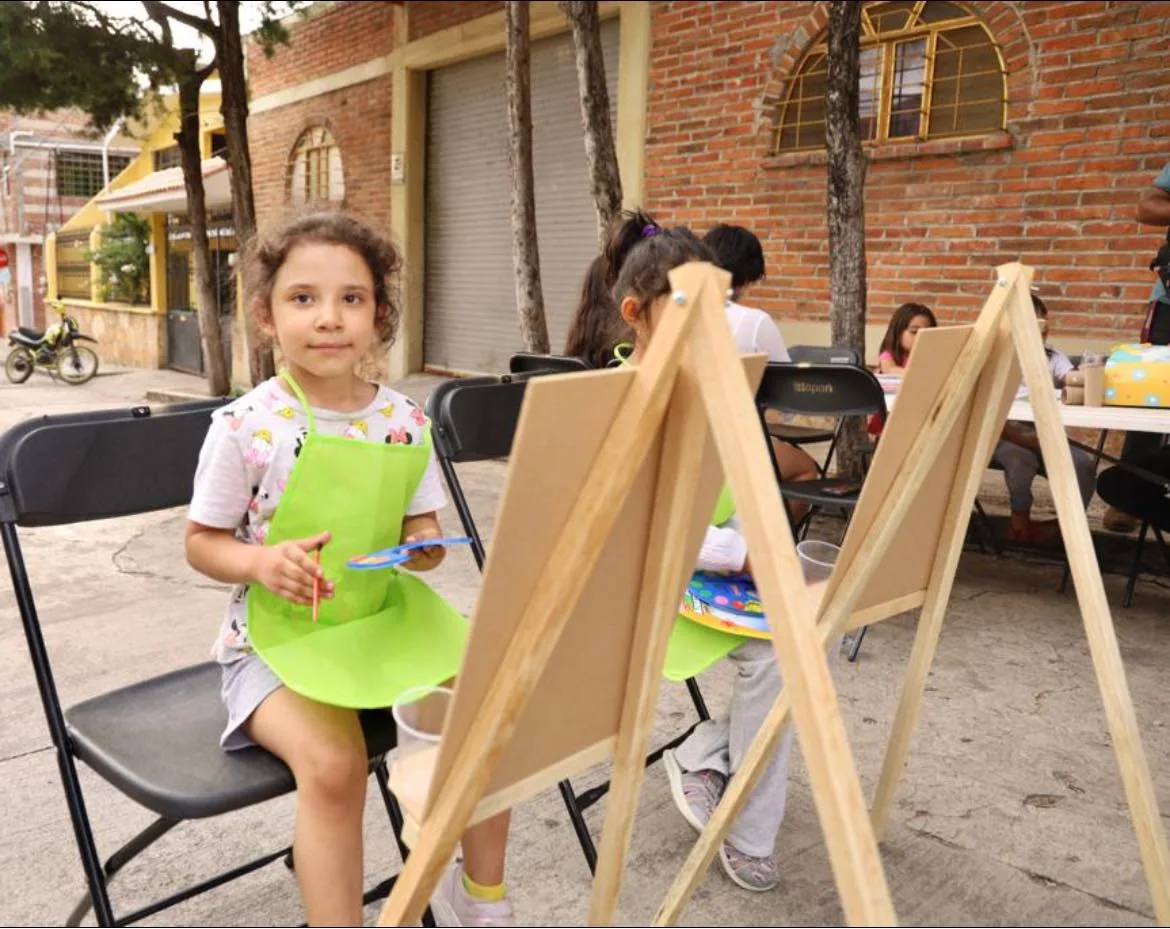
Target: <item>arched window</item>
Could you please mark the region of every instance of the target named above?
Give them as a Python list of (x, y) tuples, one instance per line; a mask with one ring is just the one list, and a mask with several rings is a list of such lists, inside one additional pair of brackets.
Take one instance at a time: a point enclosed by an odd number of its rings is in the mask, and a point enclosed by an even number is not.
[[(982, 23), (962, 5), (941, 0), (890, 0), (864, 3), (862, 14), (860, 109), (862, 138), (870, 142), (912, 142), (935, 138), (975, 135), (1004, 129), (1006, 109), (1006, 75), (998, 47)], [(791, 80), (773, 128), (772, 154), (818, 148), (825, 145), (825, 99), (827, 76), (827, 38), (823, 35), (806, 53)]]
[(293, 203), (298, 206), (310, 202), (324, 201), (339, 202), (344, 200), (345, 188), (340, 151), (332, 136), (326, 128), (318, 126), (306, 130), (298, 139), (293, 149), (290, 161), (290, 196)]

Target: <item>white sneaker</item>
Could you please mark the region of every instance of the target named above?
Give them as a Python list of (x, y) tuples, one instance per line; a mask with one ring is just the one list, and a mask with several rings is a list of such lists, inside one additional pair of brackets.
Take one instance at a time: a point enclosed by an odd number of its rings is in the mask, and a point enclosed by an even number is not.
[(512, 905), (506, 897), (501, 901), (489, 902), (476, 899), (467, 892), (462, 879), (463, 874), (461, 861), (456, 860), (448, 869), (441, 880), (431, 901), (432, 912), (437, 926), (444, 927), (511, 927), (516, 925)]

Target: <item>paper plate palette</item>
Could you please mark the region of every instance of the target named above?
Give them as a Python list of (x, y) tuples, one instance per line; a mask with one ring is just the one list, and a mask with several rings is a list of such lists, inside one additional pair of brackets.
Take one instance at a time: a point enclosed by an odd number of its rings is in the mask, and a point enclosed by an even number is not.
[(745, 576), (731, 576), (697, 572), (692, 578), (684, 595), (680, 613), (691, 621), (731, 634), (770, 639), (771, 635), (758, 593), (750, 578)]
[(472, 540), (468, 537), (449, 537), (447, 538), (429, 539), (403, 544), (353, 558), (347, 561), (347, 567), (356, 570), (375, 570), (398, 566), (410, 560), (412, 550), (429, 547), (448, 547), (465, 544), (470, 544)]

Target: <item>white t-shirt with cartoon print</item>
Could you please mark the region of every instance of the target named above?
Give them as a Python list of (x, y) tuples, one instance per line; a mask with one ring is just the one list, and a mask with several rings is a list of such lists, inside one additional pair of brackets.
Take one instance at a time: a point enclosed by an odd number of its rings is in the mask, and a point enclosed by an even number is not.
[[(215, 411), (198, 461), (188, 519), (211, 528), (235, 530), (236, 539), (262, 545), (308, 431), (308, 421), (298, 401), (273, 377), (244, 396)], [(424, 441), (425, 414), (413, 400), (388, 387), (380, 385), (372, 404), (352, 414), (313, 407), (314, 424), (319, 434), (387, 444), (418, 444)], [(211, 654), (222, 663), (230, 663), (252, 652), (246, 628), (247, 585), (236, 585)], [(438, 511), (447, 504), (433, 449), (423, 476), (405, 514), (409, 516)]]

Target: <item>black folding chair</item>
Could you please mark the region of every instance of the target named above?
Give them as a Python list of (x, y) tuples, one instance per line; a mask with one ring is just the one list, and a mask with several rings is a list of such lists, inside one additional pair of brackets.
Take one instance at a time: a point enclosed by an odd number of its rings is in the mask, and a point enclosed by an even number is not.
[[(817, 427), (773, 423), (768, 425), (768, 432), (775, 438), (793, 445), (830, 443), (824, 462), (817, 465), (821, 478), (827, 477), (828, 470), (835, 447), (836, 431)], [(842, 346), (792, 346), (787, 350), (792, 364), (847, 364), (859, 367), (863, 366), (862, 356), (857, 350)]]
[[(884, 424), (887, 413), (885, 396), (875, 376), (866, 368), (849, 364), (768, 363), (755, 397), (763, 429), (769, 431), (765, 416), (768, 409), (800, 415), (832, 417), (838, 419), (834, 443), (844, 421), (850, 417), (868, 417), (876, 413)], [(822, 478), (817, 480), (788, 482), (782, 480), (778, 464), (773, 457), (773, 466), (783, 499), (805, 503), (810, 507), (793, 531), (798, 539), (806, 537), (812, 519), (821, 509), (832, 508), (840, 510), (845, 518), (846, 530), (860, 494), (860, 482), (846, 478)], [(866, 628), (862, 626), (854, 639), (849, 656), (850, 661), (856, 660)]]
[[(473, 540), (470, 548), (481, 572), (486, 561), (486, 550), (455, 469), (456, 464), (506, 458), (510, 455), (527, 381), (550, 372), (545, 369), (528, 375), (472, 378), (449, 381), (439, 385), (427, 400), (426, 411), (432, 422), (432, 434), (437, 457), (465, 533)], [(584, 811), (598, 802), (609, 790), (609, 781), (578, 794), (567, 778), (558, 785), (570, 819), (591, 872), (595, 872), (597, 859), (596, 848), (583, 815)], [(686, 684), (700, 721), (708, 720), (710, 716), (697, 682), (688, 678)], [(664, 752), (682, 743), (693, 729), (694, 725), (680, 736), (652, 752), (646, 759), (647, 767), (659, 760)]]
[[(89, 891), (65, 922), (77, 927), (92, 906), (99, 926), (129, 925), (281, 859), (292, 866), (291, 846), (272, 852), (124, 916), (115, 916), (107, 886), (116, 873), (182, 821), (224, 815), (294, 791), (292, 772), (279, 760), (259, 747), (225, 754), (218, 742), (228, 718), (220, 697), (221, 670), (210, 662), (172, 671), (62, 709), (17, 531), (146, 513), (189, 503), (197, 458), (214, 410), (223, 401), (201, 401), (157, 408), (144, 407), (51, 416), (19, 423), (0, 437), (0, 533)], [(77, 768), (77, 761), (159, 817), (102, 864), (91, 828)], [(363, 714), (362, 722), (371, 764), (403, 860), (409, 852), (401, 840), (402, 816), (390, 790), (385, 757), (397, 742), (391, 714)], [(394, 877), (365, 893), (365, 903), (388, 896)], [(434, 925), (428, 910), (425, 924)]]
[[(769, 410), (798, 415), (831, 417), (837, 420), (836, 436), (846, 418), (878, 415), (884, 424), (886, 413), (885, 395), (875, 376), (863, 367), (840, 364), (810, 364), (768, 363), (756, 394), (756, 401), (762, 423), (767, 432), (765, 413)], [(798, 537), (803, 538), (813, 517), (819, 509), (834, 508), (850, 514), (855, 507), (861, 488), (853, 479), (833, 478), (793, 482), (782, 482), (777, 463), (773, 459), (773, 467), (784, 498), (809, 504), (810, 509), (797, 528)]]
[(547, 354), (522, 352), (511, 355), (509, 365), (509, 370), (512, 374), (535, 373), (569, 373), (591, 369), (584, 360), (577, 357)]

